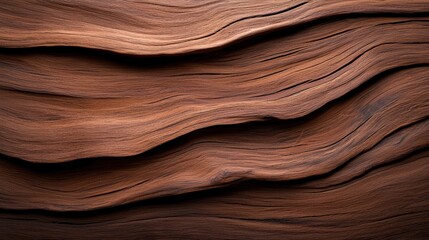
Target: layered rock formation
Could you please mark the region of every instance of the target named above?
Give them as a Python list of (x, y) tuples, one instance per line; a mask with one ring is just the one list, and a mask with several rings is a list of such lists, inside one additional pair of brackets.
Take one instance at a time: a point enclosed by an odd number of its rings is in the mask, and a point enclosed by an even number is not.
[(71, 1), (18, 1), (0, 4), (0, 173), (0, 233), (7, 239), (341, 239), (427, 239), (429, 234), (429, 114), (429, 3), (425, 1), (276, 1), (113, 1), (108, 3), (87, 0)]

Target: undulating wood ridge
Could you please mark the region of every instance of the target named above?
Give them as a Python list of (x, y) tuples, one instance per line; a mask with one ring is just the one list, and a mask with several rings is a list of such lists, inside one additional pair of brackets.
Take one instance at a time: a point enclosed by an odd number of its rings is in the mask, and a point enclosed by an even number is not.
[[(5, 154), (36, 162), (56, 162), (88, 157), (107, 156), (125, 156), (140, 153), (194, 130), (221, 124), (234, 124), (271, 117), (286, 119), (304, 116), (384, 71), (408, 65), (428, 63), (429, 45), (429, 18), (402, 19), (364, 19), (333, 22), (301, 31), (292, 36), (286, 35), (236, 51), (229, 51), (207, 61), (201, 59), (177, 60), (174, 64), (146, 65), (146, 61), (137, 60), (132, 64), (124, 64), (121, 60), (109, 61), (110, 55), (96, 56), (70, 53), (65, 56), (61, 53), (44, 54), (39, 51), (32, 53), (2, 54), (0, 62), (5, 64), (1, 85), (8, 89), (2, 91), (1, 109), (5, 114), (1, 137), (8, 139), (0, 149)], [(37, 80), (37, 90), (31, 90)]]
[(195, 1), (184, 0), (60, 1), (19, 0), (0, 3), (0, 237), (6, 239), (429, 239), (429, 21), (429, 2), (414, 0), (281, 1), (277, 0)]
[(172, 54), (187, 53), (221, 47), (234, 41), (272, 30), (292, 26), (333, 16), (384, 13), (394, 14), (415, 13), (428, 13), (429, 7), (426, 0), (401, 1), (397, 0), (306, 0), (268, 0), (264, 1), (234, 0), (229, 1), (203, 0), (199, 1), (185, 0), (146, 0), (142, 1), (126, 0), (119, 0), (106, 2), (90, 0), (65, 1), (59, 0), (42, 1), (34, 0), (17, 0), (0, 6), (2, 21), (0, 25), (0, 44), (5, 47), (64, 46), (75, 46), (108, 50), (124, 54), (147, 55)]

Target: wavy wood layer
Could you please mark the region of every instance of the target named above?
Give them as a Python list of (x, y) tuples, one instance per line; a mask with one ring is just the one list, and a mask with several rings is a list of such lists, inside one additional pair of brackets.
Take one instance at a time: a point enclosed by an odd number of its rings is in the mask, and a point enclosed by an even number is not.
[[(3, 153), (35, 162), (60, 162), (80, 158), (103, 156), (126, 156), (140, 153), (194, 130), (221, 124), (234, 124), (273, 117), (281, 119), (297, 118), (306, 115), (382, 72), (407, 65), (429, 63), (427, 56), (429, 52), (428, 22), (426, 18), (412, 20), (396, 19), (354, 20), (328, 24), (299, 32), (292, 37), (284, 36), (205, 61), (192, 59), (178, 64), (145, 67), (144, 62), (137, 61), (131, 66), (115, 61), (106, 61), (99, 57), (90, 58), (74, 54), (65, 57), (39, 54), (5, 54), (0, 56), (4, 77), (0, 82), (8, 90), (1, 90), (0, 116), (5, 123), (1, 128), (0, 138), (7, 139), (0, 148)], [(19, 74), (15, 73), (17, 68), (22, 69)], [(356, 43), (355, 38), (364, 39)], [(72, 95), (66, 93), (70, 89)]]
[(61, 238), (86, 239), (100, 238), (107, 239), (139, 239), (143, 238), (160, 239), (182, 238), (193, 239), (259, 239), (263, 238), (274, 239), (282, 239), (286, 236), (291, 239), (318, 239), (322, 238), (335, 239), (425, 239), (429, 233), (427, 227), (429, 223), (429, 174), (429, 152), (425, 151), (404, 159), (400, 163), (377, 169), (352, 180), (343, 183), (333, 188), (321, 186), (310, 188), (292, 184), (282, 184), (278, 185), (264, 184), (243, 185), (239, 188), (227, 189), (218, 192), (187, 196), (178, 199), (160, 200), (107, 213), (82, 213), (76, 216), (63, 216), (55, 214), (12, 211), (0, 212), (0, 229), (6, 238), (35, 239), (52, 239)]
[(0, 7), (2, 20), (0, 27), (0, 45), (14, 48), (44, 46), (76, 46), (108, 50), (128, 54), (145, 55), (174, 54), (205, 50), (222, 46), (242, 38), (272, 30), (304, 23), (332, 16), (353, 14), (396, 13), (429, 13), (429, 7), (427, 1), (421, 0), (406, 1), (391, 0), (387, 3), (383, 0), (336, 0), (332, 1), (316, 0), (311, 1), (293, 0), (242, 1), (244, 0), (218, 1), (206, 0), (195, 2), (187, 0), (172, 1), (168, 0), (146, 1), (139, 2), (128, 0), (102, 2), (89, 0), (67, 1), (56, 0), (45, 2), (34, 0), (18, 0), (5, 3)]
[[(13, 163), (17, 161), (11, 159), (0, 166), (2, 174), (14, 173), (0, 184), (0, 191), (4, 191), (5, 196), (0, 202), (1, 208), (33, 209), (38, 208), (54, 210), (85, 210), (116, 205), (138, 200), (193, 191), (220, 186), (234, 181), (246, 179), (275, 180), (289, 180), (310, 177), (327, 173), (353, 158), (358, 157), (365, 159), (372, 154), (386, 154), (372, 161), (375, 164), (382, 159), (394, 158), (399, 152), (403, 154), (425, 146), (429, 141), (423, 138), (429, 133), (427, 115), (429, 108), (428, 86), (429, 66), (400, 71), (379, 80), (368, 89), (364, 89), (309, 119), (301, 119), (293, 122), (257, 123), (240, 126), (220, 127), (194, 133), (172, 146), (163, 146), (151, 153), (127, 158), (83, 160), (91, 162), (87, 165), (78, 163), (61, 169), (45, 171), (35, 171)], [(14, 189), (14, 195), (7, 194), (7, 189)], [(31, 181), (37, 181), (37, 186), (30, 185)], [(407, 115), (402, 118), (395, 118), (399, 115)], [(26, 200), (29, 193), (33, 198)], [(358, 172), (359, 166), (353, 170)], [(395, 150), (391, 150), (394, 143)]]
[(427, 1), (368, 0), (324, 1), (167, 1), (51, 1), (20, 0), (0, 4), (0, 234), (5, 239), (334, 239), (429, 239), (429, 208), (429, 5)]

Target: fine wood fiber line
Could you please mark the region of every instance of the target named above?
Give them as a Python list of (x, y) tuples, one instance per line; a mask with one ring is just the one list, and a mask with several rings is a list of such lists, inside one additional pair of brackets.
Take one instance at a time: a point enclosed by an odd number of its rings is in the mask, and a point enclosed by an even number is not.
[(365, 239), (429, 239), (429, 47), (429, 4), (427, 0), (329, 0), (231, 0), (173, 1), (169, 0), (61, 1), (16, 0), (0, 3), (0, 239)]
[(128, 0), (101, 2), (90, 0), (65, 1), (59, 0), (47, 1), (27, 0), (17, 0), (3, 3), (0, 7), (2, 20), (0, 24), (0, 46), (16, 48), (42, 46), (75, 46), (108, 50), (126, 54), (143, 55), (180, 54), (217, 48), (240, 39), (272, 30), (296, 25), (332, 16), (360, 14), (396, 14), (429, 13), (429, 6), (426, 0), (411, 0), (407, 1), (391, 0), (328, 0), (291, 0), (287, 1), (281, 0), (251, 1), (243, 0), (221, 1), (206, 0), (198, 1), (180, 0), (176, 1), (166, 0), (152, 0), (138, 1)]
[[(418, 67), (395, 72), (376, 81), (367, 88), (362, 88), (347, 98), (338, 100), (334, 105), (310, 118), (283, 122), (266, 122), (218, 127), (193, 133), (176, 143), (161, 147), (150, 153), (128, 158), (98, 159), (85, 159), (75, 164), (55, 167), (51, 167), (46, 171), (44, 166), (37, 168), (27, 164), (20, 164), (18, 158), (0, 162), (0, 170), (5, 179), (0, 184), (0, 192), (5, 195), (0, 201), (0, 207), (4, 209), (45, 209), (57, 211), (80, 211), (113, 206), (140, 200), (197, 191), (221, 186), (237, 181), (250, 179), (276, 181), (308, 178), (329, 173), (350, 160), (350, 165), (357, 165), (345, 176), (340, 175), (334, 179), (357, 176), (360, 170), (370, 168), (429, 145), (429, 139), (425, 138), (429, 133), (428, 115), (429, 105), (428, 86), (429, 67)], [(8, 189), (14, 189), (12, 194)]]
[(28, 54), (6, 52), (1, 55), (0, 105), (1, 113), (0, 117), (5, 124), (0, 127), (1, 153), (35, 162), (62, 162), (82, 158), (104, 156), (127, 156), (142, 153), (163, 143), (195, 130), (216, 125), (234, 124), (263, 119), (270, 117), (285, 119), (301, 117), (314, 111), (330, 101), (341, 96), (377, 75), (388, 70), (405, 66), (428, 63), (429, 39), (429, 26), (427, 18), (405, 19), (401, 18), (377, 19), (370, 18), (328, 23), (311, 27), (292, 36), (287, 35), (236, 50), (223, 53), (219, 56), (207, 59), (191, 59), (184, 62), (145, 67), (146, 61), (129, 64), (106, 60), (96, 56), (87, 56), (82, 53), (61, 56), (37, 52)]

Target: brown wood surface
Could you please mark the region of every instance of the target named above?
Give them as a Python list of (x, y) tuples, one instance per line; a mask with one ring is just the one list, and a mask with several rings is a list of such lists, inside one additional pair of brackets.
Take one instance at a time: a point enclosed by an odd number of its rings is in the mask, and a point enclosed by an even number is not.
[(301, 1), (257, 0), (209, 1), (172, 0), (59, 1), (16, 0), (0, 2), (0, 239), (429, 239), (429, 1), (365, 0)]

